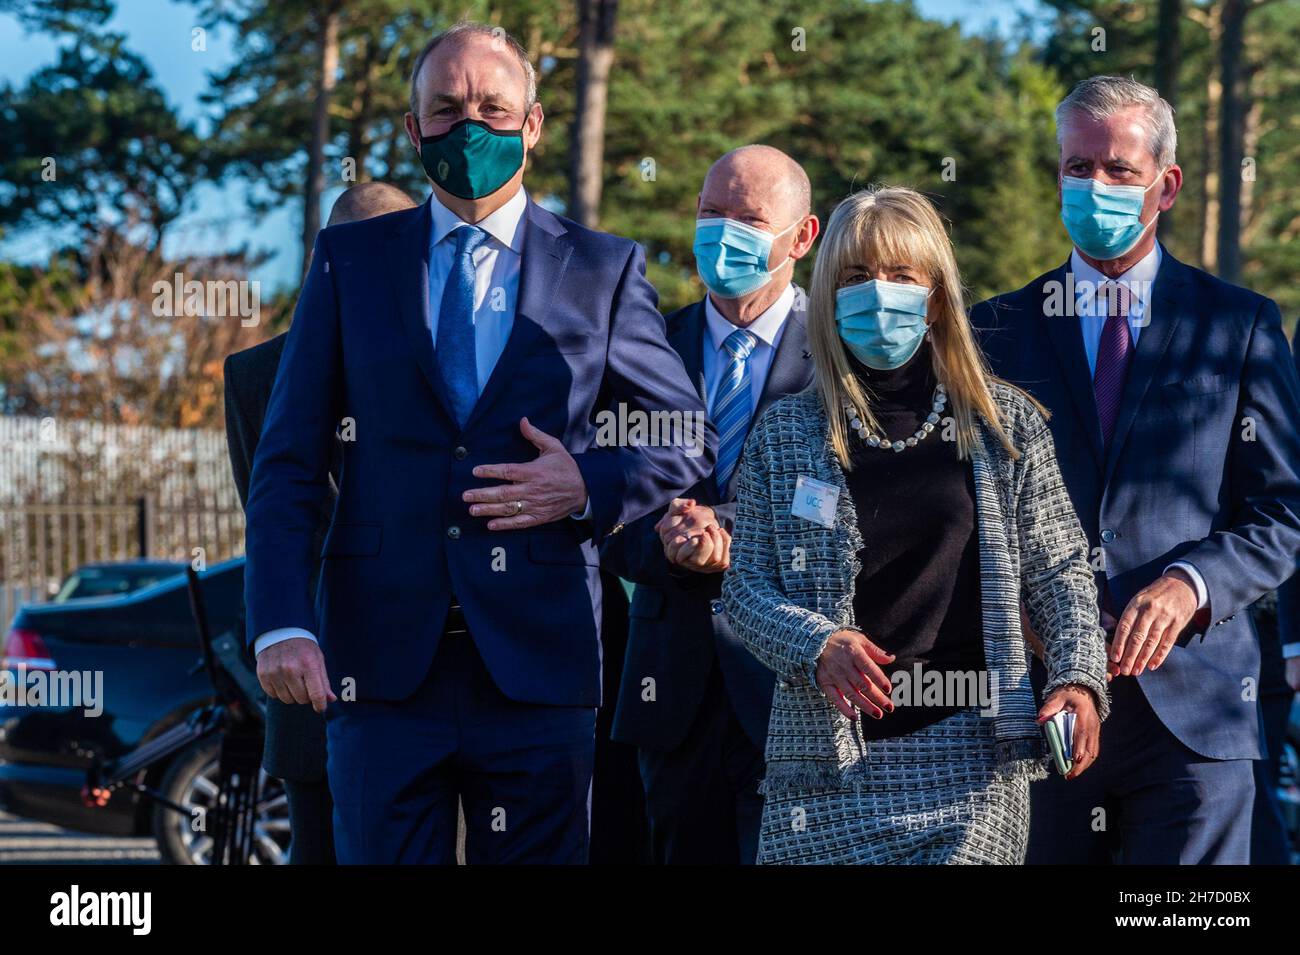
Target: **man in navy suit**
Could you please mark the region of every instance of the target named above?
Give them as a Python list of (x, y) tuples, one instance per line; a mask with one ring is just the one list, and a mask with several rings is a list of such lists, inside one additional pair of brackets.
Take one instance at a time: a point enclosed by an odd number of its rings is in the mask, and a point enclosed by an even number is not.
[[(263, 765), (268, 774), (282, 780), (287, 798), (291, 828), (290, 863), (308, 865), (333, 864), (332, 805), (326, 779), (326, 744), (324, 719), (309, 707), (287, 705), (272, 697), (268, 698)], [(247, 505), (251, 469), (262, 425), (287, 336), (283, 333), (253, 347), (228, 355), (224, 364), (226, 430), (233, 475), (241, 504)], [(329, 215), (328, 225), (361, 220), (416, 206), (401, 189), (383, 182), (366, 182), (353, 185), (337, 199)], [(320, 547), (327, 532), (336, 497), (334, 483), (322, 501), (313, 551), (313, 566), (318, 567)], [(338, 469), (333, 459), (330, 466), (331, 479), (336, 479)]]
[[(527, 53), (504, 31), (466, 22), (434, 38), (415, 60), (406, 130), (434, 187), (421, 208), (322, 231), (292, 324), (254, 461), (248, 507), (246, 599), (261, 683), (276, 698), (326, 711), (329, 777), (340, 863), (452, 863), (458, 798), (464, 803), (467, 861), (581, 863), (587, 859), (594, 722), (601, 684), (599, 541), (691, 487), (711, 470), (717, 443), (679, 357), (669, 348), (639, 246), (628, 240), (592, 231), (538, 207), (521, 188), (526, 155), (540, 138), (543, 115)], [(336, 432), (344, 447), (338, 501), (324, 549), (320, 588), (313, 608), (308, 586), (314, 516)]]
[[(1256, 798), (1255, 823), (1257, 831), (1253, 840), (1252, 863), (1290, 864), (1291, 850), (1277, 791), (1280, 782), (1282, 755), (1289, 719), (1296, 693), (1300, 691), (1300, 552), (1296, 556), (1296, 573), (1277, 590), (1277, 640), (1265, 649), (1266, 659), (1261, 685), (1261, 711), (1267, 752), (1265, 758), (1256, 763), (1256, 784), (1267, 788), (1266, 798)], [(1293, 358), (1300, 373), (1300, 328), (1292, 339)]]
[(809, 253), (818, 231), (807, 174), (789, 157), (772, 147), (753, 145), (730, 152), (711, 167), (698, 199), (697, 265), (709, 295), (668, 316), (669, 341), (681, 357), (719, 435), (718, 467), (683, 498), (629, 526), (601, 549), (607, 567), (635, 582), (628, 647), (613, 731), (615, 739), (637, 745), (650, 825), (653, 861), (663, 864), (754, 864), (761, 813), (764, 750), (774, 679), (733, 634), (720, 603), (721, 576), (727, 568), (739, 455), (750, 426), (775, 399), (805, 389), (812, 381), (804, 292), (791, 283), (795, 262)]
[(1155, 91), (1130, 79), (1101, 76), (1081, 82), (1057, 108), (1062, 218), (1075, 247), (1068, 262), (1021, 289), (977, 305), (971, 316), (996, 373), (1028, 389), (1054, 413), (1050, 423), (1064, 480), (1092, 547), (1110, 660), (1112, 712), (1103, 729), (1099, 761), (1086, 776), (1067, 782), (1057, 775), (1034, 786), (1029, 862), (1244, 863), (1249, 859), (1253, 761), (1261, 755), (1258, 704), (1261, 651), (1248, 606), (1292, 574), (1300, 538), (1300, 388), (1274, 302), (1178, 262), (1154, 237), (1159, 212), (1171, 209), (1182, 183), (1171, 108)]

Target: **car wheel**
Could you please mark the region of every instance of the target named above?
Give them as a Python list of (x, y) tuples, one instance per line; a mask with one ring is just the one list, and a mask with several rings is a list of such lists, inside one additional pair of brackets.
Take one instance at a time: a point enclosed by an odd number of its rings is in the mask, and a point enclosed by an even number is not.
[[(153, 809), (153, 827), (163, 864), (211, 865), (212, 838), (209, 831), (195, 831), (192, 825), (196, 808), (211, 813), (215, 807), (218, 788), (219, 741), (206, 739), (181, 752), (167, 769), (160, 784), (160, 792), (168, 801), (185, 807), (187, 812), (182, 814), (158, 802)], [(289, 856), (290, 830), (287, 797), (281, 782), (259, 769), (259, 776), (251, 864), (273, 865), (287, 864)]]

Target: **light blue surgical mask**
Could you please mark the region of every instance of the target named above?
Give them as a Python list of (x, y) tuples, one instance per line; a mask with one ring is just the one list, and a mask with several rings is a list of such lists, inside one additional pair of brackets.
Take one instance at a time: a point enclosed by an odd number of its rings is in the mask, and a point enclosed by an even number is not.
[(720, 298), (738, 298), (760, 289), (772, 279), (768, 264), (773, 241), (798, 224), (799, 220), (775, 234), (729, 218), (715, 217), (697, 219), (694, 252), (698, 272), (706, 288)]
[(896, 369), (909, 361), (920, 347), (928, 328), (925, 320), (930, 289), (922, 286), (877, 280), (871, 280), (839, 289), (836, 294), (836, 322), (840, 337), (853, 355), (869, 368), (880, 370)]
[(1119, 258), (1135, 247), (1147, 230), (1158, 218), (1158, 213), (1145, 225), (1140, 220), (1146, 193), (1163, 179), (1163, 172), (1148, 186), (1106, 184), (1090, 178), (1061, 177), (1061, 218), (1071, 239), (1077, 248), (1091, 258), (1103, 261)]

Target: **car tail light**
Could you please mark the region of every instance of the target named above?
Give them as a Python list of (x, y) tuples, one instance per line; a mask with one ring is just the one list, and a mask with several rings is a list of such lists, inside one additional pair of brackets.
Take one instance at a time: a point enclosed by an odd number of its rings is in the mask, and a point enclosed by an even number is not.
[(0, 661), (0, 669), (15, 669), (21, 666), (29, 670), (52, 670), (57, 667), (51, 657), (44, 641), (37, 632), (25, 629), (13, 628), (9, 632)]

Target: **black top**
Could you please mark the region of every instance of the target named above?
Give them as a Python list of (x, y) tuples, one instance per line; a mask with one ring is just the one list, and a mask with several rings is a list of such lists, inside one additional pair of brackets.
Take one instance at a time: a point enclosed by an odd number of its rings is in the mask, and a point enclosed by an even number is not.
[[(956, 699), (945, 693), (924, 703), (925, 673), (957, 671), (980, 675), (984, 671), (978, 539), (973, 472), (968, 461), (958, 460), (956, 440), (944, 440), (942, 421), (923, 441), (898, 453), (870, 447), (850, 428), (849, 441), (852, 469), (845, 474), (865, 546), (858, 556), (862, 566), (855, 582), (854, 611), (857, 625), (878, 645), (897, 656), (895, 662), (883, 668), (888, 677), (901, 670), (910, 676), (895, 695), (896, 708), (879, 719), (863, 714), (862, 721), (866, 739), (901, 736), (948, 717), (965, 706), (978, 705), (978, 699)], [(905, 365), (889, 371), (872, 370), (849, 356), (855, 372), (867, 390), (877, 422), (890, 440), (904, 440), (918, 430), (932, 409), (936, 385), (928, 339)], [(923, 681), (917, 685), (915, 664), (920, 664)], [(941, 416), (950, 415), (950, 403)]]

